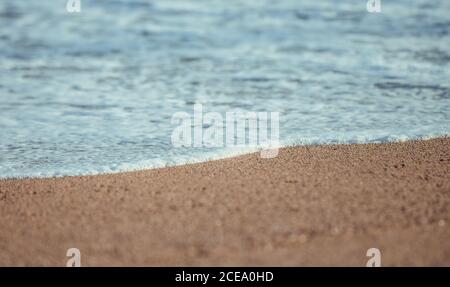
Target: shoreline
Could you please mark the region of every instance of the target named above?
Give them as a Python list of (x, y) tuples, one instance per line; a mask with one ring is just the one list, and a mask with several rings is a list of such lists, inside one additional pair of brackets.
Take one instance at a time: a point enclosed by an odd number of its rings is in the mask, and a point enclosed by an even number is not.
[[(172, 168), (186, 166), (230, 159), (255, 154), (260, 154), (261, 150), (255, 149), (257, 150), (250, 150), (227, 154), (218, 156), (214, 155), (206, 158), (198, 159), (193, 159), (189, 161), (183, 161), (178, 163), (158, 166), (146, 166), (141, 168), (121, 169), (112, 171), (102, 172), (71, 174), (53, 175), (31, 176), (13, 177), (15, 176), (0, 178), (0, 181), (13, 180), (51, 179), (58, 179), (67, 178), (84, 177), (97, 176), (112, 175), (147, 171), (161, 169)], [(358, 145), (377, 145), (413, 142), (426, 141), (440, 139), (450, 139), (450, 135), (444, 134), (446, 135), (414, 138), (403, 140), (395, 140), (383, 142), (371, 142), (355, 143), (351, 142), (335, 143), (322, 143), (300, 144), (288, 144), (282, 145), (278, 148), (279, 150), (291, 148), (308, 148), (322, 146), (326, 146), (330, 147), (335, 146)], [(129, 165), (138, 165), (136, 163)]]
[(197, 163), (160, 168), (95, 175), (44, 178), (0, 179), (0, 265), (65, 266), (67, 249), (73, 247), (80, 248), (83, 266), (111, 266), (134, 265), (165, 266), (169, 265), (196, 266), (200, 265), (279, 266), (365, 266), (367, 249), (373, 247), (381, 249), (382, 266), (450, 266), (450, 206), (450, 137), (429, 140), (368, 144), (315, 145), (281, 148), (278, 157), (271, 159), (261, 159), (257, 153)]

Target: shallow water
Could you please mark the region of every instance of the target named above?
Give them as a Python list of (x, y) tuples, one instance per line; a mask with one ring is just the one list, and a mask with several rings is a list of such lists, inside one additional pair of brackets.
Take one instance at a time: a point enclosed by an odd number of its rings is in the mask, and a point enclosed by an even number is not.
[(82, 13), (66, 13), (64, 1), (5, 0), (0, 2), (0, 178), (93, 174), (165, 166), (223, 157), (250, 151), (246, 149), (173, 148), (170, 139), (173, 128), (171, 117), (175, 112), (184, 111), (192, 113), (194, 103), (203, 103), (205, 111), (225, 112), (235, 109), (280, 112), (280, 139), (284, 145), (297, 144), (385, 142), (450, 135), (450, 4), (449, 0), (433, 1), (382, 1), (382, 13), (367, 14), (365, 1), (268, 1), (209, 1), (82, 0)]

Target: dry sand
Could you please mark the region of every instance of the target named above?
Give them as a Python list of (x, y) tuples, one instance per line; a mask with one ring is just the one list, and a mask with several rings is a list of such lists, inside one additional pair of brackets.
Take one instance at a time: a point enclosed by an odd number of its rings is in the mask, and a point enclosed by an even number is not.
[(71, 247), (80, 248), (82, 266), (111, 265), (250, 265), (293, 266), (316, 265), (365, 266), (367, 249), (373, 247), (380, 248), (382, 265), (450, 266), (450, 138), (424, 141), (386, 144), (347, 145), (285, 148), (276, 159), (262, 159), (256, 154), (229, 159), (177, 167), (109, 175), (48, 179), (0, 180), (0, 265), (41, 265), (66, 266), (66, 250)]

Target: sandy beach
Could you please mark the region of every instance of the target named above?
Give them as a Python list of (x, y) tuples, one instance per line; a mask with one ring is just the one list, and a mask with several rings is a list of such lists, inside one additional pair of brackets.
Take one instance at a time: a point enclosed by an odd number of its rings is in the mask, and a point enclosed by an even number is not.
[(66, 249), (73, 247), (80, 249), (82, 266), (201, 266), (205, 265), (276, 266), (365, 266), (367, 248), (379, 247), (383, 266), (450, 266), (450, 138), (398, 143), (297, 147), (282, 149), (276, 159), (261, 159), (257, 153), (234, 158), (176, 167), (107, 175), (44, 179), (0, 180), (0, 265), (29, 266), (66, 266)]

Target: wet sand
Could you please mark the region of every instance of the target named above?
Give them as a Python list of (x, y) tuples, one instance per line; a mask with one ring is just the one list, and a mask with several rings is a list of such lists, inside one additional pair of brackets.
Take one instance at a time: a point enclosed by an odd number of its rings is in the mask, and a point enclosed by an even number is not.
[(126, 265), (167, 266), (240, 265), (263, 266), (365, 266), (367, 249), (373, 247), (380, 248), (382, 266), (450, 266), (450, 138), (423, 141), (383, 144), (345, 145), (285, 148), (276, 159), (262, 159), (256, 154), (211, 162), (168, 168), (108, 175), (46, 179), (0, 180), (0, 265), (66, 266), (66, 249), (73, 247), (80, 249), (82, 266), (121, 266)]

